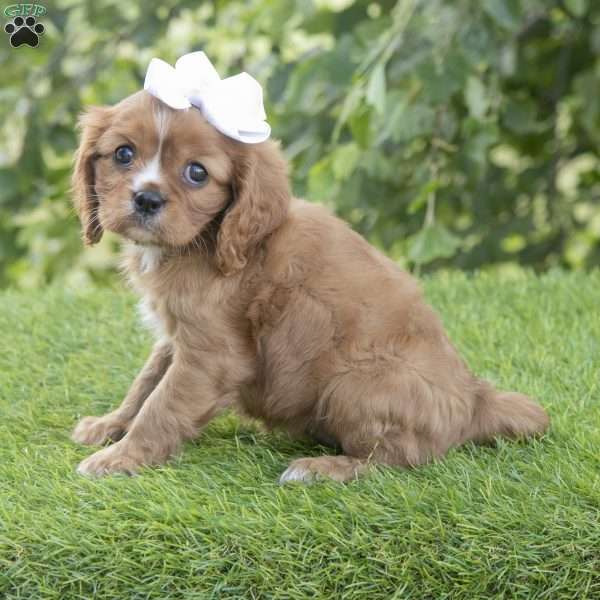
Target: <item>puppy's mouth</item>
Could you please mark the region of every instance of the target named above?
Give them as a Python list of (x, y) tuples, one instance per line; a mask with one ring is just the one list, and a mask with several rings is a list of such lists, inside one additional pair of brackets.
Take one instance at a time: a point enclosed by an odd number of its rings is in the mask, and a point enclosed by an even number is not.
[(157, 231), (146, 225), (139, 223), (134, 223), (127, 227), (122, 235), (133, 241), (144, 243), (152, 243), (156, 244), (160, 241), (160, 237)]
[(101, 215), (100, 219), (102, 223), (103, 228), (119, 235), (134, 242), (159, 244), (163, 237), (159, 219), (155, 217), (143, 216), (138, 214), (133, 211), (129, 211), (125, 214), (118, 215), (112, 214)]
[(135, 227), (143, 229), (149, 232), (153, 232), (157, 233), (159, 228), (159, 215), (145, 215), (134, 212), (132, 212), (130, 216), (130, 220)]

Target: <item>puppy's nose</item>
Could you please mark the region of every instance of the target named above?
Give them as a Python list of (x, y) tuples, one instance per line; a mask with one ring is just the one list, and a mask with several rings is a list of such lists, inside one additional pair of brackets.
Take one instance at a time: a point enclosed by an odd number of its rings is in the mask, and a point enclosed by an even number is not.
[(133, 199), (134, 202), (136, 213), (146, 216), (154, 215), (159, 212), (165, 202), (163, 196), (158, 192), (150, 190), (136, 192)]

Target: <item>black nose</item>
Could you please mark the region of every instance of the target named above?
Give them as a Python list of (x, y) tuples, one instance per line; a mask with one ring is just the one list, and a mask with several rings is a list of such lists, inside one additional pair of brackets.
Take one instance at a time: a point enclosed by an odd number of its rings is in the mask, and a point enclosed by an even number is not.
[(153, 215), (159, 212), (165, 202), (164, 198), (159, 192), (148, 190), (146, 191), (142, 191), (135, 193), (134, 198), (133, 197), (136, 213), (147, 216)]

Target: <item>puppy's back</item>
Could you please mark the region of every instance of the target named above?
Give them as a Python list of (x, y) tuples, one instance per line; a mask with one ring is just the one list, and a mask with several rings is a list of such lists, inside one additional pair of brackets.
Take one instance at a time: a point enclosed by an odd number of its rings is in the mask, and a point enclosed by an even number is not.
[(416, 280), (350, 228), (347, 224), (331, 214), (323, 207), (295, 199), (292, 204), (288, 219), (269, 241), (265, 266), (270, 282), (289, 288), (299, 287), (334, 312), (337, 324), (346, 337), (351, 334), (364, 339), (383, 339), (391, 334), (398, 335), (400, 331), (415, 327), (424, 334), (444, 334), (436, 313), (424, 302), (421, 290)]

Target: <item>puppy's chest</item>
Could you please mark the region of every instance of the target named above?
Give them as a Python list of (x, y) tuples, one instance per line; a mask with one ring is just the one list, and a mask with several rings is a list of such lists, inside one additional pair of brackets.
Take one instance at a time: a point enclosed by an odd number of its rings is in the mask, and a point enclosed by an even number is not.
[(155, 290), (138, 289), (141, 293), (142, 297), (139, 303), (139, 311), (142, 322), (158, 339), (168, 339), (180, 346), (202, 346), (204, 342), (212, 341), (217, 344), (227, 328), (228, 337), (233, 337), (234, 333), (227, 327), (228, 320), (223, 304), (211, 301), (210, 294), (198, 289), (193, 292), (173, 286), (173, 288), (157, 294)]
[(201, 339), (219, 337), (224, 319), (222, 307), (204, 303), (202, 294), (193, 297), (178, 296), (176, 291), (163, 297), (157, 297), (150, 293), (143, 294), (138, 306), (139, 312), (143, 325), (151, 331), (157, 339), (169, 339), (176, 343), (185, 345), (189, 343), (193, 344)]
[(183, 350), (187, 347), (202, 348), (212, 343), (223, 350), (235, 344), (236, 339), (239, 335), (239, 327), (235, 326), (236, 303), (232, 298), (233, 291), (208, 268), (199, 262), (194, 263), (185, 257), (165, 257), (135, 248), (130, 253), (131, 261), (126, 264), (133, 284), (140, 295), (139, 311), (143, 324), (152, 331), (158, 339), (169, 339)]
[(169, 312), (165, 303), (154, 299), (149, 295), (144, 295), (140, 301), (138, 307), (141, 320), (143, 325), (152, 332), (157, 339), (173, 339), (175, 335), (177, 327), (177, 318)]

